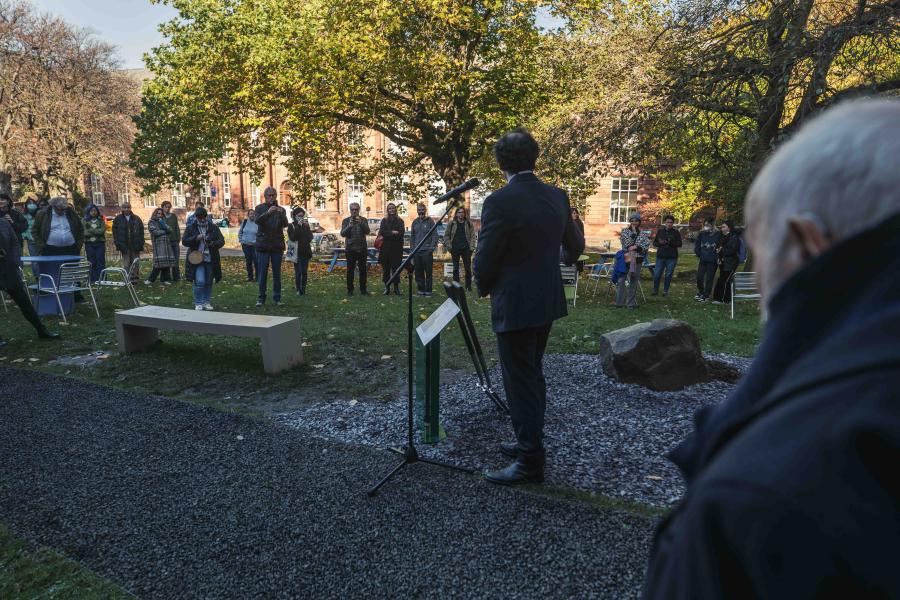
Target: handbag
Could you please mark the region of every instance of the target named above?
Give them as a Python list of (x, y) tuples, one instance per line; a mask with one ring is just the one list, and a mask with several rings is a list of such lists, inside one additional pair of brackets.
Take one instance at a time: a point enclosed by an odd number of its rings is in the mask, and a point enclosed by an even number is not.
[(191, 250), (187, 256), (187, 261), (191, 264), (196, 266), (204, 262), (204, 258), (203, 253), (198, 250)]
[(384, 239), (383, 235), (379, 234), (378, 234), (373, 244), (373, 247), (378, 250), (381, 250), (383, 246)]
[(297, 263), (298, 261), (298, 257), (299, 243), (296, 241), (289, 241), (287, 245), (286, 252), (284, 260), (288, 262)]

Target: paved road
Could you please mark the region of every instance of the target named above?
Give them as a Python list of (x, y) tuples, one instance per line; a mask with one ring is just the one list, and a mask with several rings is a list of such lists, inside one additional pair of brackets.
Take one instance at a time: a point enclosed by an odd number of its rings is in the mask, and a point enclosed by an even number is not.
[(29, 371), (0, 368), (0, 521), (18, 535), (57, 549), (144, 598), (619, 598), (635, 596), (640, 586), (652, 523), (649, 518), (521, 490), (491, 487), (479, 478), (420, 464), (409, 467), (372, 499), (365, 497), (364, 488), (396, 462), (390, 453), (305, 436), (286, 427), (168, 399), (118, 391), (88, 383)]

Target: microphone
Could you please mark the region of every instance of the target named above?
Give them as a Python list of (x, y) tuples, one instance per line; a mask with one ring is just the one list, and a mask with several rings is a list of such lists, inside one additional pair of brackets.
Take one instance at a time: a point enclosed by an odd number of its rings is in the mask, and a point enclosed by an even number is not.
[(447, 192), (435, 200), (434, 200), (432, 204), (436, 205), (447, 201), (457, 195), (465, 192), (479, 186), (480, 182), (477, 178), (473, 178), (451, 190)]

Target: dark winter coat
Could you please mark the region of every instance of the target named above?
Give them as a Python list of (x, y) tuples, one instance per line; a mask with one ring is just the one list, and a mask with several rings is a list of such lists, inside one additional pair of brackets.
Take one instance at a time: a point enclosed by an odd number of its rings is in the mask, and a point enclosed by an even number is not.
[(118, 214), (113, 221), (112, 230), (114, 243), (117, 249), (121, 252), (141, 252), (144, 248), (144, 224), (140, 218), (134, 214), (131, 215), (130, 221), (122, 214)]
[(20, 266), (21, 254), (21, 244), (12, 225), (5, 219), (0, 218), (0, 290), (15, 289), (21, 286), (22, 282), (17, 271)]
[[(445, 251), (450, 251), (452, 248), (453, 240), (456, 234), (459, 223), (454, 217), (447, 226), (445, 232), (443, 239), (443, 243)], [(476, 234), (474, 226), (470, 220), (466, 218), (465, 225), (465, 235), (469, 248), (469, 250), (474, 252), (476, 248)]]
[(701, 262), (710, 263), (718, 263), (718, 258), (716, 249), (722, 236), (721, 232), (714, 229), (711, 231), (701, 231), (698, 235), (695, 241), (694, 252)]
[[(383, 237), (383, 244), (379, 254), (379, 262), (383, 265), (397, 265), (402, 261), (404, 240), (405, 226), (403, 220), (396, 216), (394, 217), (384, 217), (381, 222), (378, 233)], [(397, 230), (397, 234), (390, 233)]]
[(309, 225), (307, 224), (300, 225), (296, 223), (290, 223), (287, 228), (287, 232), (289, 240), (294, 241), (298, 243), (298, 258), (312, 258), (311, 243), (313, 239), (313, 234)]
[(739, 236), (735, 231), (721, 237), (717, 245), (717, 252), (722, 271), (731, 272), (736, 270), (739, 264), (740, 240)]
[[(38, 212), (33, 226), (34, 242), (37, 248), (38, 254), (43, 254), (43, 250), (47, 243), (51, 228), (53, 208), (49, 207)], [(84, 242), (84, 232), (82, 219), (78, 217), (74, 209), (69, 205), (64, 212), (75, 241), (76, 253), (80, 253)]]
[(256, 242), (256, 249), (261, 252), (280, 253), (284, 253), (286, 248), (284, 236), (284, 230), (289, 224), (286, 214), (284, 210), (269, 213), (270, 204), (264, 203), (257, 206), (255, 209), (257, 216), (256, 222), (258, 227)]
[(169, 229), (169, 235), (171, 240), (176, 243), (181, 239), (181, 233), (180, 226), (177, 215), (171, 212), (164, 217), (165, 222)]
[(726, 400), (697, 414), (695, 432), (669, 455), (689, 484), (682, 502), (657, 528), (644, 588), (645, 599), (742, 598), (900, 598), (897, 552), (900, 542), (900, 402), (900, 278), (884, 274), (900, 272), (900, 214), (826, 251), (783, 284), (769, 304), (769, 319), (750, 370)]
[(340, 234), (345, 240), (345, 249), (349, 251), (356, 251), (367, 252), (367, 246), (366, 236), (371, 232), (366, 218), (358, 218), (357, 229), (352, 224), (352, 217), (346, 217), (342, 222)]
[[(213, 224), (211, 220), (207, 219), (208, 226), (207, 231), (207, 245), (210, 255), (210, 263), (212, 268), (213, 280), (217, 283), (221, 281), (222, 277), (221, 262), (219, 250), (224, 246), (225, 241), (219, 227)], [(182, 239), (182, 244), (190, 250), (198, 250), (201, 242), (198, 238), (200, 234), (199, 227), (196, 220), (186, 227)], [(186, 278), (189, 282), (194, 280), (194, 274), (196, 270), (196, 266), (187, 261), (186, 268)]]
[(505, 186), (489, 195), (483, 204), (482, 223), (474, 265), (474, 273), (480, 296), (491, 295), (492, 329), (496, 332), (507, 332), (544, 326), (568, 314), (559, 263), (561, 244), (565, 249), (565, 263), (572, 265), (584, 250), (584, 238), (574, 224), (567, 195), (564, 190), (543, 183), (532, 173), (516, 174)]
[(657, 259), (670, 259), (678, 257), (678, 250), (682, 245), (682, 239), (679, 231), (673, 227), (671, 230), (664, 227), (660, 227), (657, 231), (653, 241), (653, 246), (657, 248)]
[(23, 214), (10, 206), (5, 212), (0, 212), (0, 219), (7, 220), (6, 217), (8, 214), (12, 222), (11, 225), (15, 233), (20, 245), (23, 243), (25, 233), (28, 229), (28, 221)]

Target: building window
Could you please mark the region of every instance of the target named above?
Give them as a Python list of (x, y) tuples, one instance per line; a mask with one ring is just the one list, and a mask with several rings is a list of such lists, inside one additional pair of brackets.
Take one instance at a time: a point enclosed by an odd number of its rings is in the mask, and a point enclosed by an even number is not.
[(638, 178), (614, 177), (612, 180), (610, 210), (610, 223), (622, 224), (627, 223), (630, 215), (637, 210), (638, 202)]
[(203, 204), (208, 207), (210, 206), (211, 193), (211, 189), (209, 181), (207, 181), (202, 184), (200, 192), (200, 199)]
[(186, 208), (186, 194), (185, 185), (182, 183), (175, 183), (172, 188), (172, 202), (174, 208)]
[(260, 192), (258, 184), (251, 181), (250, 192), (250, 208), (254, 207), (261, 202), (260, 197)]
[(141, 196), (144, 207), (154, 208), (157, 207), (157, 199), (156, 194), (146, 194)]
[(230, 173), (226, 172), (222, 172), (222, 196), (223, 204), (226, 208), (230, 208), (231, 204), (231, 194), (230, 177)]
[(90, 175), (90, 182), (92, 203), (96, 205), (101, 206), (105, 204), (104, 195), (102, 189), (102, 177), (92, 173)]
[(358, 179), (355, 175), (347, 176), (347, 190), (348, 204), (355, 202), (359, 204), (361, 208), (364, 208), (365, 198), (365, 189), (363, 184), (358, 182)]
[(291, 206), (293, 203), (293, 190), (291, 182), (285, 181), (280, 185), (279, 194), (279, 203), (283, 206)]
[(314, 205), (317, 210), (324, 210), (327, 208), (328, 182), (326, 177), (320, 173), (315, 176), (313, 196), (314, 200)]
[(122, 182), (123, 187), (122, 191), (119, 191), (117, 195), (118, 197), (118, 203), (120, 206), (126, 203), (130, 204), (130, 179), (127, 177), (125, 177)]

